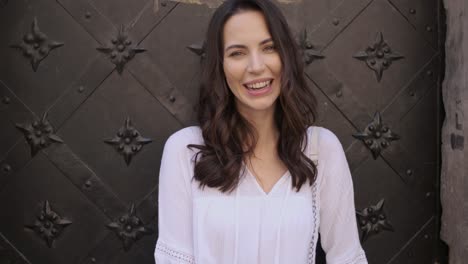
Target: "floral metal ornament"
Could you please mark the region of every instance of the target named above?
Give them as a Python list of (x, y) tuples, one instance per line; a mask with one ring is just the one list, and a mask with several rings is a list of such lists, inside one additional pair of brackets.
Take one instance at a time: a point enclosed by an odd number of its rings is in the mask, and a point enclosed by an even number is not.
[(30, 60), (33, 70), (36, 72), (40, 63), (43, 59), (47, 57), (51, 50), (59, 47), (65, 45), (62, 43), (50, 40), (48, 38), (45, 34), (41, 32), (38, 26), (37, 18), (34, 18), (31, 29), (31, 32), (24, 35), (21, 43), (15, 44), (10, 45), (10, 47), (18, 49), (22, 51), (24, 56)]
[(36, 120), (30, 124), (16, 124), (16, 127), (21, 131), (22, 131), (31, 149), (31, 155), (35, 156), (39, 150), (47, 147), (53, 143), (63, 143), (63, 140), (61, 138), (54, 134), (54, 129), (50, 123), (47, 119), (47, 112), (45, 112), (41, 119)]
[(133, 127), (129, 117), (127, 117), (124, 126), (120, 128), (118, 132), (114, 138), (105, 140), (103, 141), (106, 143), (114, 146), (118, 152), (122, 154), (124, 157), (126, 164), (129, 165), (133, 157), (136, 153), (140, 151), (143, 146), (144, 145), (152, 142), (152, 139), (142, 137), (138, 131)]
[(136, 54), (136, 53), (140, 53), (146, 51), (145, 49), (139, 48), (132, 44), (132, 40), (129, 39), (128, 34), (122, 24), (118, 32), (116, 37), (111, 39), (112, 47), (99, 47), (96, 49), (108, 55), (112, 62), (112, 63), (116, 65), (116, 68), (119, 74), (121, 74), (126, 63), (132, 59)]
[(359, 225), (362, 232), (361, 239), (362, 242), (366, 241), (370, 236), (380, 233), (383, 230), (394, 231), (394, 229), (388, 220), (386, 215), (383, 209), (384, 203), (384, 199), (381, 199), (376, 205), (372, 205), (364, 209), (360, 212), (356, 212), (358, 220)]
[(31, 230), (35, 232), (39, 236), (46, 241), (49, 248), (53, 247), (53, 242), (61, 235), (64, 229), (73, 222), (62, 217), (52, 210), (48, 201), (46, 200), (41, 211), (38, 215), (33, 225), (26, 225), (26, 228)]
[(384, 40), (382, 32), (378, 32), (375, 43), (367, 47), (366, 51), (361, 51), (354, 55), (353, 57), (360, 60), (365, 61), (368, 67), (375, 72), (378, 81), (380, 82), (383, 74), (383, 71), (389, 68), (393, 61), (398, 60), (404, 58), (402, 55), (392, 50), (388, 44)]
[(375, 113), (373, 121), (365, 128), (364, 132), (360, 132), (353, 135), (354, 138), (362, 140), (365, 144), (371, 151), (374, 159), (376, 159), (380, 155), (381, 151), (389, 146), (391, 141), (394, 141), (400, 139), (400, 136), (392, 132), (389, 127), (382, 123), (382, 119), (379, 111)]
[(206, 55), (206, 42), (203, 42), (199, 43), (193, 44), (187, 47), (188, 49), (200, 57), (202, 60), (205, 59)]
[(318, 59), (321, 59), (325, 57), (318, 51), (318, 47), (312, 44), (310, 40), (308, 38), (308, 34), (306, 29), (304, 29), (300, 35), (299, 37), (298, 44), (302, 51), (303, 60), (306, 65), (310, 64), (314, 61)]
[(123, 243), (125, 251), (129, 251), (133, 244), (133, 243), (140, 239), (144, 235), (152, 234), (154, 231), (150, 228), (145, 226), (139, 217), (137, 217), (136, 212), (135, 205), (132, 203), (131, 207), (128, 213), (120, 217), (117, 221), (112, 222), (106, 226), (115, 232), (119, 238)]

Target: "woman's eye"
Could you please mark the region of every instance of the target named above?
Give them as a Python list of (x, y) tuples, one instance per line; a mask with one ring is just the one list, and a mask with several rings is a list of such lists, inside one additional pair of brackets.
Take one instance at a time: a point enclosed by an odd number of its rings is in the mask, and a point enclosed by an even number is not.
[(231, 53), (230, 52), (229, 57), (234, 57), (242, 55), (242, 52), (238, 51), (235, 51)]
[(264, 49), (265, 51), (270, 52), (275, 51), (275, 46), (273, 45), (268, 45), (270, 46), (266, 46)]

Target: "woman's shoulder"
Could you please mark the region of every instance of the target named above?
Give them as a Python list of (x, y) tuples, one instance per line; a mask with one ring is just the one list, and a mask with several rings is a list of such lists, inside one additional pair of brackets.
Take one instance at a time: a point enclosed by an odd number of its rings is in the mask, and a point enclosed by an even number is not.
[(175, 132), (167, 139), (166, 144), (166, 148), (170, 147), (171, 148), (182, 148), (180, 147), (186, 148), (187, 145), (192, 144), (199, 145), (203, 144), (203, 140), (201, 128), (198, 126), (189, 126), (191, 127), (186, 127), (179, 130)]
[(318, 133), (318, 145), (319, 151), (320, 153), (333, 151), (337, 151), (342, 150), (342, 146), (339, 139), (338, 138), (335, 134), (335, 133), (328, 129), (323, 127), (317, 126), (310, 126), (308, 129), (308, 135), (311, 136), (313, 132), (314, 133)]

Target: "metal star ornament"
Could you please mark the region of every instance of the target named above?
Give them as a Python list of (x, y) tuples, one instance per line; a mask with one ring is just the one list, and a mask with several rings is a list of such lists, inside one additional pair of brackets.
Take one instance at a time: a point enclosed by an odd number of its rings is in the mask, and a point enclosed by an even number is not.
[(372, 205), (364, 209), (360, 212), (356, 212), (358, 220), (358, 223), (362, 232), (361, 239), (362, 242), (366, 241), (370, 236), (380, 233), (382, 230), (393, 231), (395, 230), (388, 220), (383, 208), (385, 200), (381, 199), (376, 205)]
[(129, 39), (128, 34), (123, 25), (121, 25), (116, 37), (111, 40), (111, 47), (99, 47), (96, 49), (102, 52), (102, 53), (107, 54), (110, 59), (112, 63), (116, 65), (116, 68), (119, 74), (121, 74), (126, 63), (132, 59), (138, 53), (146, 51), (145, 49), (139, 48), (132, 44), (132, 40)]
[(136, 212), (135, 206), (133, 202), (128, 213), (120, 217), (119, 217), (118, 221), (114, 221), (107, 225), (108, 228), (114, 231), (119, 238), (123, 243), (125, 251), (130, 250), (133, 244), (143, 236), (145, 235), (152, 234), (154, 231), (150, 228), (145, 226), (141, 219), (137, 217)]
[(21, 43), (17, 44), (10, 45), (10, 47), (15, 48), (22, 51), (23, 55), (30, 60), (34, 72), (36, 72), (38, 68), (41, 61), (47, 57), (52, 50), (64, 45), (64, 44), (59, 42), (53, 41), (48, 39), (47, 35), (41, 32), (38, 26), (37, 18), (34, 18), (31, 28), (31, 32), (24, 35)]
[(363, 132), (360, 132), (353, 135), (354, 138), (362, 140), (365, 144), (371, 151), (374, 159), (378, 159), (377, 158), (383, 150), (389, 146), (391, 141), (394, 141), (400, 139), (400, 136), (392, 132), (388, 126), (382, 123), (382, 120), (380, 112), (376, 112), (373, 121), (367, 126)]
[(199, 56), (202, 60), (205, 59), (206, 55), (206, 42), (202, 42), (200, 43), (196, 43), (189, 46), (186, 48), (188, 49), (192, 52)]
[(365, 51), (361, 51), (354, 55), (353, 57), (360, 60), (365, 61), (367, 66), (374, 71), (378, 81), (380, 82), (383, 74), (383, 71), (387, 69), (391, 66), (392, 62), (400, 59), (404, 58), (404, 56), (392, 50), (388, 44), (384, 40), (382, 32), (378, 32), (375, 43), (367, 47)]
[(152, 142), (152, 139), (142, 137), (138, 131), (133, 127), (129, 117), (127, 117), (124, 126), (120, 128), (118, 132), (114, 138), (104, 140), (104, 142), (108, 144), (113, 145), (118, 152), (123, 156), (127, 165), (129, 165), (133, 157), (142, 149), (143, 145), (147, 144)]
[(33, 231), (40, 237), (45, 240), (45, 241), (50, 249), (53, 245), (54, 241), (60, 236), (64, 229), (73, 222), (62, 217), (52, 210), (48, 200), (46, 200), (43, 205), (42, 209), (34, 223), (35, 224), (29, 225), (24, 226)]
[(299, 37), (298, 42), (299, 46), (302, 51), (303, 60), (306, 66), (310, 64), (314, 61), (318, 59), (321, 59), (325, 57), (318, 51), (318, 47), (312, 44), (308, 37), (307, 29), (304, 29), (301, 33)]
[(47, 118), (47, 112), (45, 112), (40, 120), (36, 120), (30, 124), (16, 124), (16, 127), (21, 131), (22, 131), (31, 149), (31, 155), (35, 156), (39, 150), (47, 147), (53, 143), (63, 143), (63, 140), (61, 138), (54, 134), (54, 130)]

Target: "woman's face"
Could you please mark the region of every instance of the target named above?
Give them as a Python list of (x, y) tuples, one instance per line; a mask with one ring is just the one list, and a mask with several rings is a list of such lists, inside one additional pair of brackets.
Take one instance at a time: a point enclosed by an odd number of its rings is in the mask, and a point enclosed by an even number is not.
[(282, 64), (279, 54), (275, 48), (274, 44), (262, 13), (257, 11), (244, 11), (234, 15), (228, 19), (224, 27), (223, 35), (224, 45), (224, 55), (223, 66), (227, 83), (236, 100), (237, 109), (241, 114), (246, 115), (256, 112), (274, 111), (274, 107), (277, 99), (280, 93)]

